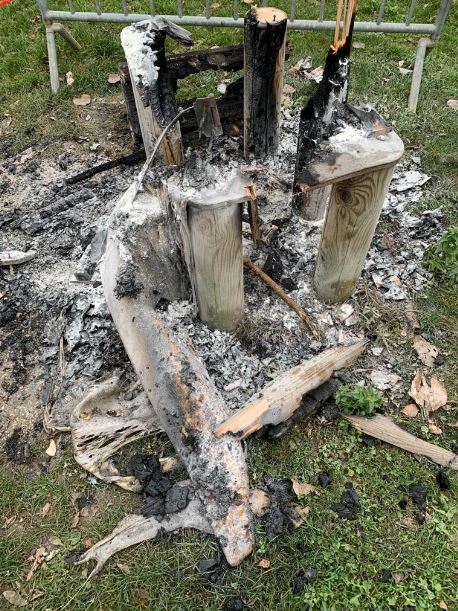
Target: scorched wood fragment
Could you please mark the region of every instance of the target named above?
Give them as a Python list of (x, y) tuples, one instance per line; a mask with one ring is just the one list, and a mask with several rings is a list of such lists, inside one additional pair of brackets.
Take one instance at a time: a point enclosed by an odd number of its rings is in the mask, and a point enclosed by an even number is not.
[[(174, 88), (168, 73), (165, 52), (165, 39), (167, 34), (184, 45), (193, 45), (190, 33), (162, 17), (158, 17), (150, 20), (135, 23), (123, 29), (121, 33), (121, 42), (124, 50), (133, 87), (133, 92), (145, 149), (147, 157), (151, 154), (155, 141), (159, 136), (164, 128), (170, 123), (177, 113)], [(167, 135), (162, 142), (159, 150), (165, 163), (169, 165), (175, 165), (181, 163), (183, 155), (179, 123)]]
[[(146, 191), (143, 195), (145, 202), (122, 200), (113, 213), (109, 225), (106, 252), (101, 265), (103, 286), (109, 309), (128, 355), (164, 430), (167, 434), (186, 468), (214, 533), (219, 540), (229, 564), (236, 565), (251, 552), (254, 540), (252, 518), (249, 502), (248, 474), (242, 447), (239, 442), (228, 437), (217, 439), (213, 432), (230, 414), (203, 365), (190, 346), (186, 345), (175, 337), (155, 309), (160, 294), (168, 292), (170, 300), (179, 299), (183, 284), (175, 240), (168, 238), (170, 221), (161, 206), (159, 198)], [(140, 230), (145, 224), (155, 228), (155, 238), (150, 242), (139, 238)], [(158, 260), (156, 253), (158, 241), (160, 252), (166, 253), (167, 246), (174, 256)], [(156, 269), (152, 269), (150, 261), (157, 262)], [(172, 282), (168, 276), (176, 277)]]

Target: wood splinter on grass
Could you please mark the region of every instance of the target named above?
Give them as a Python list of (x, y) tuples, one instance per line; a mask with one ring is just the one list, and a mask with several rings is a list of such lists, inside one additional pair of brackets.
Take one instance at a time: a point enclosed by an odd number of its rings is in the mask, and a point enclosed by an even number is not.
[(244, 265), (252, 271), (284, 301), (299, 317), (302, 320), (309, 331), (317, 340), (320, 336), (320, 333), (304, 310), (290, 297), (286, 293), (277, 283), (260, 268), (248, 258), (244, 258)]

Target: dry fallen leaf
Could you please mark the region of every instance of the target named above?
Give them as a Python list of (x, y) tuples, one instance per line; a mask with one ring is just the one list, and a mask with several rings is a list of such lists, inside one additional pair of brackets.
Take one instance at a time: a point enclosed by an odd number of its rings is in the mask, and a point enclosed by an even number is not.
[(73, 85), (74, 81), (75, 80), (72, 72), (70, 71), (66, 73), (66, 77), (65, 78), (67, 86), (69, 86)]
[(290, 518), (292, 523), (295, 528), (299, 528), (302, 524), (307, 516), (310, 510), (309, 506), (304, 507), (300, 505), (296, 504), (292, 504), (289, 508), (290, 508), (291, 512)]
[(455, 110), (458, 110), (458, 100), (456, 99), (449, 99), (447, 102), (447, 106)]
[(448, 423), (448, 425), (449, 427), (454, 428), (458, 428), (458, 421), (454, 421), (456, 422)]
[(402, 580), (402, 575), (399, 573), (392, 573), (392, 575), (393, 579), (396, 584), (400, 583)]
[(413, 70), (401, 67), (399, 67), (399, 72), (403, 75), (411, 74), (413, 71)]
[(302, 484), (297, 481), (293, 479), (291, 480), (293, 489), (295, 493), (298, 497), (305, 496), (313, 492), (317, 494), (319, 494), (319, 493), (316, 487), (310, 484)]
[(422, 363), (428, 367), (433, 367), (435, 360), (439, 354), (439, 350), (432, 344), (420, 336), (415, 336), (413, 346), (419, 357)]
[(429, 423), (428, 426), (429, 429), (431, 433), (438, 435), (442, 435), (442, 429), (433, 423)]
[(23, 607), (27, 606), (27, 600), (21, 596), (21, 595), (16, 592), (11, 590), (8, 590), (3, 592), (3, 597), (11, 604), (15, 606), (18, 606)]
[(48, 501), (42, 508), (40, 514), (41, 512), (41, 516), (43, 517), (47, 516), (51, 508), (51, 505)]
[(48, 456), (53, 457), (55, 456), (57, 452), (57, 448), (56, 443), (54, 439), (51, 439), (48, 447), (45, 452)]
[(412, 381), (410, 391), (409, 393), (419, 407), (424, 409), (427, 413), (435, 411), (447, 403), (447, 391), (435, 376), (432, 376), (430, 387), (428, 384), (421, 368), (417, 370), (417, 371)]
[(79, 97), (77, 97), (73, 98), (73, 104), (77, 106), (86, 106), (90, 104), (91, 102), (91, 97), (87, 94), (83, 94)]
[(123, 573), (127, 575), (131, 573), (131, 569), (129, 565), (118, 562), (116, 565), (121, 571)]
[(26, 577), (26, 581), (29, 581), (40, 566), (44, 561), (47, 555), (47, 551), (45, 547), (39, 547), (36, 551), (34, 555), (27, 559), (33, 563)]
[(415, 520), (412, 516), (404, 516), (400, 523), (401, 527), (412, 531), (417, 530), (418, 526), (416, 521)]
[(259, 489), (255, 489), (251, 491), (249, 502), (251, 509), (254, 515), (259, 516), (263, 516), (270, 503), (269, 497), (265, 491)]
[(353, 48), (359, 49), (363, 49), (365, 48), (365, 44), (362, 42), (353, 42), (352, 45)]
[(296, 89), (287, 83), (286, 82), (283, 86), (283, 94), (288, 95), (290, 95), (294, 93)]
[(418, 407), (414, 404), (407, 404), (401, 411), (401, 413), (408, 417), (415, 417), (417, 416), (419, 412)]
[(113, 84), (120, 82), (120, 75), (116, 73), (110, 73), (107, 78), (108, 83)]
[(213, 2), (210, 6), (211, 9), (217, 9), (221, 7), (221, 4), (216, 2), (214, 4)]
[(446, 603), (444, 602), (446, 601), (441, 600), (439, 603), (439, 608), (444, 609), (442, 610), (447, 611), (448, 609), (448, 607)]
[(257, 565), (259, 567), (263, 569), (269, 569), (271, 565), (270, 561), (268, 559), (262, 558)]

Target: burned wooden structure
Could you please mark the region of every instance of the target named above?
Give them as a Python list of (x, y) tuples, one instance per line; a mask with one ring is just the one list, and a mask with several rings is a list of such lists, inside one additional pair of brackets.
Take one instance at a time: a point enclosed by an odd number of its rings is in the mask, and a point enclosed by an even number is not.
[[(364, 349), (365, 341), (329, 350), (287, 372), (232, 415), (194, 348), (171, 329), (162, 313), (162, 304), (182, 300), (193, 301), (201, 321), (210, 328), (233, 333), (244, 313), (243, 264), (262, 277), (244, 253), (242, 218), (245, 205), (249, 212), (253, 249), (263, 241), (256, 190), (262, 179), (263, 164), (274, 164), (281, 136), (280, 118), (287, 15), (276, 8), (252, 8), (246, 15), (244, 45), (165, 57), (165, 35), (187, 45), (193, 44), (189, 33), (163, 19), (138, 23), (124, 29), (121, 36), (128, 66), (120, 68), (133, 135), (139, 141), (140, 132), (148, 159), (139, 176), (115, 206), (109, 222), (105, 252), (101, 266), (102, 282), (108, 307), (144, 392), (140, 403), (117, 410), (117, 422), (104, 429), (103, 407), (118, 403), (116, 382), (99, 387), (76, 408), (72, 424), (75, 452), (80, 463), (97, 476), (134, 491), (138, 480), (118, 473), (109, 456), (120, 447), (158, 427), (167, 434), (190, 478), (174, 489), (173, 516), (162, 515), (160, 525), (154, 513), (124, 520), (114, 533), (88, 551), (82, 560), (97, 560), (97, 571), (111, 554), (131, 544), (154, 537), (158, 532), (189, 526), (215, 534), (230, 565), (238, 565), (254, 548), (254, 527), (247, 466), (240, 440), (261, 428), (292, 420), (304, 394), (326, 381), (334, 371), (351, 364)], [(374, 110), (353, 108), (347, 101), (350, 44), (355, 5), (348, 4), (341, 41), (338, 35), (329, 53), (322, 83), (301, 114), (294, 180), (290, 193), (291, 206), (302, 210), (309, 192), (331, 188), (315, 275), (317, 293), (326, 301), (346, 300), (356, 286), (394, 166), (402, 153), (402, 142)], [(223, 97), (189, 100), (179, 114), (176, 100), (177, 80), (205, 69), (238, 70), (244, 66), (244, 78), (229, 86)], [(202, 135), (225, 146), (225, 134), (242, 135), (244, 139), (235, 162), (209, 167), (201, 150), (184, 155), (183, 143)], [(312, 336), (320, 335), (316, 326), (303, 309), (279, 290), (275, 292), (297, 313)], [(260, 168), (257, 179), (242, 169), (248, 159)], [(163, 164), (152, 176), (147, 169), (156, 161)], [(275, 282), (266, 282), (275, 290)]]

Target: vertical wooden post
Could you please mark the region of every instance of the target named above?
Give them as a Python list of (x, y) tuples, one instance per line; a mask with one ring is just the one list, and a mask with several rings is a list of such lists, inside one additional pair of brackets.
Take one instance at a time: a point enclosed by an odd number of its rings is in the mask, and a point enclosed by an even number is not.
[(223, 202), (212, 204), (190, 202), (188, 206), (188, 222), (193, 263), (194, 286), (201, 320), (211, 328), (229, 331), (234, 330), (241, 319), (244, 303), (243, 280), (242, 225), (242, 204), (238, 202), (234, 203)]
[(375, 168), (365, 173), (333, 184), (317, 257), (315, 276), (315, 286), (320, 299), (332, 303), (344, 301), (350, 297), (355, 289), (370, 245), (389, 186), (395, 165), (383, 168)]
[(244, 150), (245, 158), (252, 154), (256, 157), (262, 158), (275, 154), (278, 148), (280, 124), (280, 118), (287, 22), (287, 14), (279, 9), (267, 7), (253, 8), (245, 15), (244, 89)]
[(331, 185), (327, 185), (323, 187), (305, 191), (298, 197), (294, 201), (296, 213), (302, 218), (308, 221), (320, 221), (324, 218), (331, 191)]
[[(135, 23), (123, 29), (121, 33), (121, 41), (125, 54), (146, 155), (150, 157), (156, 141), (169, 123), (173, 120), (177, 113), (175, 94), (168, 71), (165, 53), (165, 39), (167, 34), (184, 45), (193, 45), (190, 33), (164, 18), (153, 19)], [(182, 164), (183, 155), (180, 126), (178, 121), (168, 132), (161, 142), (159, 150), (165, 164), (170, 165)]]

